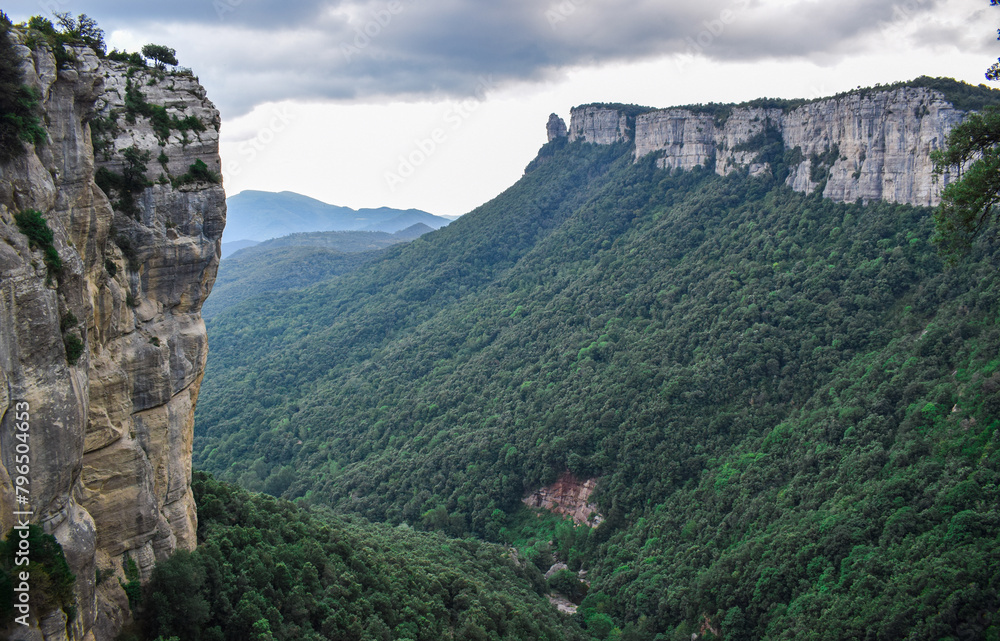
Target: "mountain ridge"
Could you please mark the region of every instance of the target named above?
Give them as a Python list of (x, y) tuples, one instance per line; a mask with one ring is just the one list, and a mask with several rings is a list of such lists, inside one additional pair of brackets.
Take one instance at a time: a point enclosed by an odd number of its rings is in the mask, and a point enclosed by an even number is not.
[(273, 192), (254, 190), (245, 190), (226, 199), (230, 212), (225, 234), (227, 243), (243, 240), (254, 241), (263, 241), (295, 233), (325, 231), (378, 231), (392, 233), (421, 222), (435, 230), (452, 221), (417, 209), (400, 210), (386, 207), (356, 209), (334, 205), (291, 191)]
[(568, 129), (563, 122), (549, 137), (603, 144), (626, 142), (635, 144), (635, 160), (654, 154), (660, 167), (689, 170), (696, 166), (711, 166), (719, 175), (741, 170), (756, 174), (770, 172), (781, 155), (789, 173), (781, 179), (794, 189), (805, 193), (817, 189), (836, 202), (884, 200), (917, 205), (937, 206), (942, 189), (953, 179), (948, 171), (936, 175), (930, 153), (944, 146), (949, 131), (965, 117), (966, 110), (1000, 102), (1000, 91), (982, 85), (975, 87), (949, 79), (922, 77), (912, 81), (850, 91), (832, 97), (807, 100), (760, 99), (739, 104), (716, 104), (655, 108), (632, 105), (594, 103), (573, 108)]
[(345, 274), (378, 257), (381, 251), (396, 244), (410, 242), (433, 230), (422, 222), (393, 233), (364, 231), (301, 232), (255, 244), (228, 255), (224, 254), (213, 290), (213, 296), (206, 301), (202, 311), (203, 317), (207, 320), (235, 304), (264, 292), (275, 292), (304, 287), (334, 276)]

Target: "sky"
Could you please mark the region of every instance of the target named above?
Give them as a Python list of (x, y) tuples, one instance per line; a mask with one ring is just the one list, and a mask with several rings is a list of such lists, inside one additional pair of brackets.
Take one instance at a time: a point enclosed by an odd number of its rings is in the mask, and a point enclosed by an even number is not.
[(105, 0), (19, 0), (2, 7), (15, 22), (56, 11), (90, 15), (105, 31), (109, 47), (134, 51), (151, 42), (175, 48), (181, 65), (193, 69), (222, 114), (221, 144), (224, 183), (230, 196), (245, 190), (293, 191), (341, 206), (417, 208), (441, 215), (458, 216), (493, 198), (516, 181), (545, 140), (545, 124), (551, 112), (568, 120), (571, 107), (592, 102), (617, 102), (659, 107), (711, 102), (738, 102), (761, 97), (816, 98), (863, 86), (907, 80), (923, 75), (952, 77), (979, 85), (986, 67), (1000, 55), (1000, 9), (983, 0), (571, 0), (177, 0), (166, 2)]

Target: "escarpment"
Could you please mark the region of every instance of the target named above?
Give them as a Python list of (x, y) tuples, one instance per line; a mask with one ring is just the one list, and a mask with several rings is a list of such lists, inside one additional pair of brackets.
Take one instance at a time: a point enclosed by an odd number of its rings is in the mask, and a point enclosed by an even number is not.
[(780, 141), (789, 171), (785, 182), (796, 191), (807, 192), (821, 189), (823, 196), (838, 202), (883, 200), (931, 207), (940, 203), (940, 192), (950, 179), (950, 175), (935, 176), (930, 153), (945, 146), (948, 132), (966, 116), (940, 90), (919, 86), (903, 86), (895, 88), (863, 90), (836, 97), (781, 107), (714, 105), (703, 107), (631, 110), (618, 106), (590, 105), (572, 109), (568, 139), (606, 145), (622, 141), (634, 142), (636, 161), (654, 153), (659, 167), (684, 170), (713, 165), (719, 175), (742, 169), (753, 175), (771, 171), (774, 163), (762, 153), (763, 149)]
[[(207, 339), (200, 309), (215, 280), (226, 213), (218, 149), (219, 114), (196, 79), (188, 73), (137, 67), (101, 59), (85, 47), (75, 47), (60, 67), (50, 47), (17, 45), (25, 84), (37, 91), (48, 140), (0, 167), (0, 525), (6, 534), (14, 524), (14, 407), (19, 403), (30, 406), (30, 518), (58, 539), (75, 578), (73, 607), (32, 613), (31, 627), (16, 626), (12, 638), (111, 639), (131, 615), (123, 585), (147, 578), (155, 562), (178, 550), (195, 547), (196, 511), (190, 487), (193, 416), (207, 354)], [(27, 213), (41, 217), (52, 233), (52, 245), (62, 265), (54, 269), (42, 248), (25, 236), (16, 216)]]

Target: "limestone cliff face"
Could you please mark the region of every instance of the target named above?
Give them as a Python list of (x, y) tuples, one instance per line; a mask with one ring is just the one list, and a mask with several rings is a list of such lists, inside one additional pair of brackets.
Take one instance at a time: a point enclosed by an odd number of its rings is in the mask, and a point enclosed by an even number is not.
[(878, 199), (917, 205), (938, 205), (945, 181), (934, 182), (930, 152), (945, 145), (948, 132), (964, 118), (964, 113), (957, 110), (938, 92), (920, 88), (906, 88), (862, 97), (856, 94), (839, 99), (804, 105), (788, 114), (783, 123), (783, 134), (788, 148), (800, 147), (806, 158), (787, 180), (798, 191), (810, 191), (817, 186), (810, 178), (810, 157), (836, 145), (841, 155), (830, 169), (830, 176), (823, 193), (834, 200), (852, 202), (860, 197), (866, 201)]
[[(808, 103), (792, 110), (734, 107), (727, 113), (713, 114), (673, 108), (652, 111), (635, 116), (634, 139), (636, 160), (655, 153), (659, 167), (688, 170), (714, 161), (716, 173), (724, 174), (744, 168), (754, 175), (771, 170), (765, 163), (755, 162), (763, 139), (769, 134), (781, 137), (787, 150), (798, 150), (798, 158), (786, 183), (799, 192), (814, 191), (824, 179), (823, 195), (839, 202), (882, 200), (928, 206), (936, 205), (949, 176), (935, 181), (929, 152), (944, 146), (948, 132), (964, 118), (965, 113), (954, 108), (941, 93), (927, 88), (911, 87), (886, 91), (858, 93)], [(613, 108), (590, 106), (572, 110), (569, 139), (608, 145), (629, 138), (630, 127), (625, 114)]]
[[(156, 561), (195, 544), (196, 512), (190, 487), (193, 414), (207, 354), (206, 332), (199, 311), (215, 280), (225, 216), (225, 198), (221, 183), (192, 179), (170, 184), (199, 159), (213, 172), (219, 172), (218, 137), (219, 115), (194, 77), (143, 70), (129, 72), (124, 65), (98, 59), (89, 49), (75, 48), (72, 68), (58, 69), (51, 51), (20, 46), (25, 82), (40, 92), (49, 141), (0, 168), (0, 514), (0, 525), (5, 533), (12, 525), (13, 405), (28, 402), (31, 416), (31, 506), (35, 520), (59, 540), (75, 575), (78, 615), (68, 626), (61, 610), (48, 614), (31, 629), (18, 628), (12, 638), (111, 640), (128, 616), (128, 602), (119, 583), (127, 560), (134, 561), (144, 579)], [(145, 176), (151, 185), (137, 188), (134, 207), (115, 206), (94, 181), (99, 167), (121, 174), (127, 148), (150, 153)], [(41, 213), (52, 230), (63, 267), (59, 274), (48, 274), (39, 249), (31, 249), (13, 216), (30, 208)], [(126, 86), (188, 125), (162, 139), (146, 116), (126, 110)], [(65, 345), (72, 335), (83, 341), (83, 354), (71, 364)], [(95, 155), (92, 133), (100, 148)]]
[(550, 142), (556, 138), (565, 137), (569, 134), (564, 120), (554, 113), (551, 113), (546, 127), (547, 137), (547, 141)]
[(571, 121), (568, 137), (571, 142), (579, 140), (597, 144), (610, 144), (631, 139), (628, 133), (628, 120), (626, 115), (614, 109), (596, 106), (587, 106), (571, 109)]

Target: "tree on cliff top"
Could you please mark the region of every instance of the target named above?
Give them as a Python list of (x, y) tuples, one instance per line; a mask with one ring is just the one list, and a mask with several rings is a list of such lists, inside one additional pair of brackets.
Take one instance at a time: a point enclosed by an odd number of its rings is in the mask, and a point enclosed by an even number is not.
[(154, 44), (143, 45), (141, 52), (144, 57), (154, 60), (157, 64), (158, 68), (163, 69), (166, 64), (177, 65), (178, 61), (176, 57), (176, 50), (167, 46)]
[(93, 49), (101, 58), (106, 55), (105, 35), (103, 30), (99, 28), (96, 21), (85, 14), (81, 14), (75, 19), (67, 12), (55, 12), (56, 19), (62, 30), (62, 34), (72, 39), (82, 42)]

